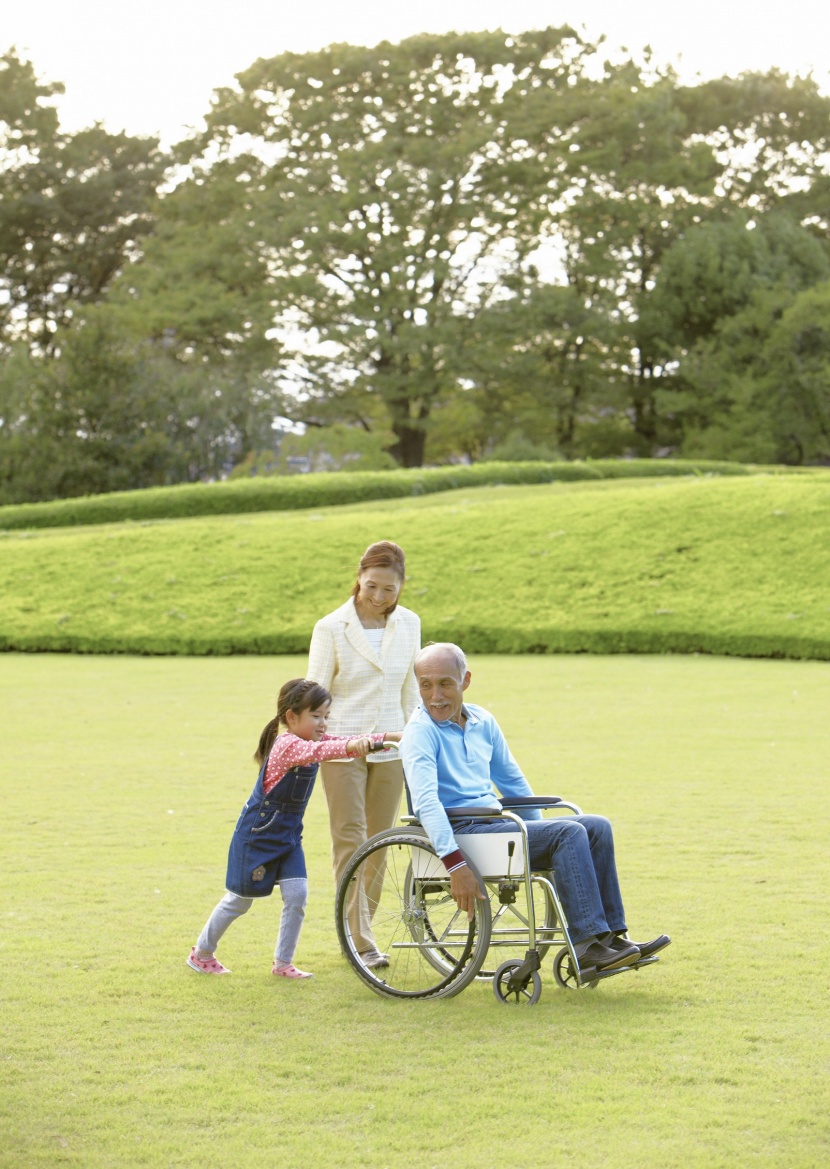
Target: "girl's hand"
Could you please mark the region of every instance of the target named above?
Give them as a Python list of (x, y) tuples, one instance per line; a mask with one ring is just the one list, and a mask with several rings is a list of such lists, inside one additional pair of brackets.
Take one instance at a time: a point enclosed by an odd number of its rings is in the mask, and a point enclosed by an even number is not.
[(373, 744), (371, 737), (367, 736), (361, 736), (359, 737), (350, 739), (347, 744), (347, 750), (350, 755), (360, 757), (364, 757), (372, 750)]
[(401, 740), (403, 732), (401, 731), (388, 731), (384, 733), (384, 742), (398, 742)]

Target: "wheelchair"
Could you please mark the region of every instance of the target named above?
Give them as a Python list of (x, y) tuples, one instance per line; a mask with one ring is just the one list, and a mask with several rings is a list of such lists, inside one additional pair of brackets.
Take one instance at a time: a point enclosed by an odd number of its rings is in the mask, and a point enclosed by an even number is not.
[[(457, 844), (486, 897), (477, 901), (473, 921), (458, 908), (450, 893), (450, 877), (415, 815), (406, 815), (400, 825), (374, 835), (354, 852), (339, 882), (336, 899), (336, 925), (341, 949), (359, 978), (380, 996), (399, 999), (432, 999), (453, 997), (475, 980), (490, 980), (497, 1002), (506, 1005), (535, 1005), (541, 996), (541, 961), (556, 946), (552, 970), (557, 984), (567, 990), (595, 989), (601, 980), (660, 960), (656, 955), (624, 968), (592, 974), (590, 980), (583, 979), (552, 873), (531, 872), (527, 828), (518, 811), (531, 808), (581, 814), (579, 806), (557, 797), (533, 796), (501, 799), (499, 808), (486, 807), (447, 809), (449, 821), (475, 819), (512, 821), (516, 830), (458, 835)], [(370, 968), (357, 949), (362, 924), (364, 934), (370, 928), (379, 951), (388, 956), (388, 966)]]

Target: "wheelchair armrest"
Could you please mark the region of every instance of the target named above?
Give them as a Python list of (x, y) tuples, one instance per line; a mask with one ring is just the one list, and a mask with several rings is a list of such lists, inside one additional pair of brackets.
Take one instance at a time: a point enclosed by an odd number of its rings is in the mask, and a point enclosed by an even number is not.
[[(502, 808), (481, 807), (475, 806), (471, 807), (445, 809), (447, 816), (450, 821), (462, 819), (483, 818), (502, 818)], [(416, 815), (404, 815), (400, 817), (403, 824), (421, 827), (421, 822)]]
[(528, 808), (534, 808), (541, 809), (557, 807), (571, 809), (577, 816), (582, 814), (579, 806), (560, 797), (537, 795), (525, 797), (506, 797), (499, 800), (505, 810)]
[(502, 807), (509, 809), (513, 808), (526, 807), (543, 808), (557, 805), (563, 802), (561, 797), (537, 795), (522, 797), (507, 797), (499, 799)]
[(502, 809), (485, 806), (475, 806), (471, 807), (457, 807), (445, 809), (448, 819), (452, 820), (470, 818), (499, 818), (502, 814)]

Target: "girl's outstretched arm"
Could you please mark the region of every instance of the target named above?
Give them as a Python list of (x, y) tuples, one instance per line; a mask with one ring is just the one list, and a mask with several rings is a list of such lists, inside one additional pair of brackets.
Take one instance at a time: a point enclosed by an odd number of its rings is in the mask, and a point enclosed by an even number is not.
[(318, 741), (302, 739), (288, 732), (281, 735), (276, 739), (269, 755), (264, 784), (266, 794), (293, 767), (314, 762), (321, 762), (338, 759), (342, 760), (365, 754), (374, 747), (380, 747), (385, 739), (383, 733), (377, 733), (367, 736), (333, 736), (325, 735)]

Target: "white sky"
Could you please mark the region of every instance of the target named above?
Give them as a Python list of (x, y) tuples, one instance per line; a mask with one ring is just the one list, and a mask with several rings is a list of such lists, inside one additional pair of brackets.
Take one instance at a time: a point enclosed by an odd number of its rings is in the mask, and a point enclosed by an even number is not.
[(569, 23), (593, 36), (607, 34), (609, 45), (636, 49), (650, 43), (660, 60), (673, 62), (685, 79), (777, 66), (789, 72), (813, 71), (825, 90), (830, 91), (830, 3), (826, 0), (794, 0), (774, 5), (765, 0), (698, 0), (689, 4), (670, 0), (439, 0), (396, 0), (292, 0), (75, 0), (0, 0), (0, 53), (13, 45), (32, 60), (43, 80), (64, 82), (68, 91), (60, 103), (62, 125), (71, 131), (101, 120), (109, 130), (161, 135), (168, 144), (176, 140), (208, 110), (212, 92), (257, 59), (287, 51), (305, 51), (340, 41), (366, 44), (400, 40), (415, 33), (495, 28), (511, 31)]

